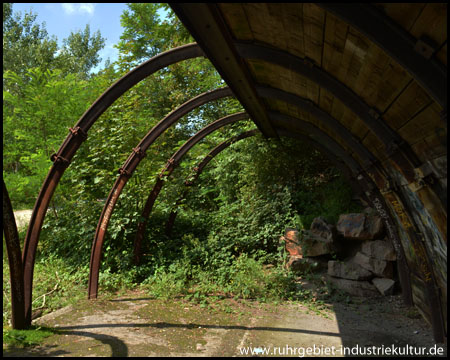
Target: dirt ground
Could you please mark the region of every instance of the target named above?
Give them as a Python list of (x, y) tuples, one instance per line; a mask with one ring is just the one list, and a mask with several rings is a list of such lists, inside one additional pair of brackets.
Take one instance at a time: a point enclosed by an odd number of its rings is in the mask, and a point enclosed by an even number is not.
[[(226, 299), (211, 301), (209, 305), (192, 303), (182, 299), (168, 300), (152, 299), (144, 291), (133, 291), (112, 299), (102, 298), (92, 301), (86, 300), (35, 320), (35, 324), (57, 328), (57, 333), (45, 339), (42, 345), (27, 349), (3, 348), (3, 356), (207, 356), (333, 356), (356, 355), (356, 347), (365, 348), (366, 356), (390, 347), (394, 356), (404, 351), (419, 351), (419, 347), (434, 351), (436, 345), (433, 340), (431, 329), (416, 312), (403, 306), (400, 296), (383, 297), (375, 299), (356, 299), (349, 304), (336, 302), (328, 304), (330, 310), (317, 312), (315, 308), (292, 303), (274, 304), (263, 304), (253, 301)], [(438, 344), (446, 356), (446, 346)]]

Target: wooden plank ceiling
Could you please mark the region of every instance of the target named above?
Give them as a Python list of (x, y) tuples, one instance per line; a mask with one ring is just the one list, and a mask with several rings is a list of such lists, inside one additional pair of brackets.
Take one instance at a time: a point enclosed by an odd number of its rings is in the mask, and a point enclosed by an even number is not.
[[(282, 90), (308, 100), (342, 124), (352, 135), (382, 161), (387, 157), (383, 140), (373, 132), (361, 118), (331, 92), (293, 69), (260, 59), (239, 57), (235, 44), (240, 43), (261, 45), (286, 52), (308, 62), (332, 76), (359, 96), (368, 107), (410, 146), (421, 162), (434, 159), (446, 154), (446, 113), (443, 121), (443, 107), (411, 73), (374, 41), (318, 4), (308, 3), (225, 3), (221, 4), (170, 4), (176, 13), (200, 45), (257, 124), (266, 136), (274, 136), (270, 126), (262, 125), (255, 111), (248, 111), (252, 107), (267, 113), (274, 111), (309, 122), (320, 128), (345, 148), (347, 143), (312, 115), (294, 105), (278, 99), (258, 98), (256, 104), (248, 105), (247, 93), (242, 91), (242, 78), (237, 79), (226, 63), (231, 55), (240, 67), (247, 87), (253, 89), (260, 85)], [(447, 3), (388, 3), (370, 5), (415, 40), (426, 38), (434, 47), (429, 61), (437, 62), (446, 78), (447, 50)], [(211, 40), (214, 31), (221, 32), (221, 41), (214, 35), (214, 40), (221, 46), (216, 50), (207, 49), (207, 42)]]

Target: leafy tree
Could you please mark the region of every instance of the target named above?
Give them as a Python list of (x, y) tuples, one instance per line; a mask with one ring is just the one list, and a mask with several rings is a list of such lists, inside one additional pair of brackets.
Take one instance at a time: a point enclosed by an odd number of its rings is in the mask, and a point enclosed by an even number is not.
[(10, 89), (10, 82), (21, 88), (21, 93), (3, 91), (3, 137), (4, 141), (3, 172), (7, 185), (11, 192), (11, 196), (16, 205), (20, 204), (31, 206), (51, 164), (50, 155), (56, 152), (69, 129), (100, 92), (99, 86), (105, 85), (98, 80), (88, 82), (84, 80), (80, 80), (76, 74), (63, 75), (61, 70), (47, 71), (43, 72), (40, 68), (31, 68), (22, 77), (15, 73), (7, 71), (4, 75), (5, 86)]
[(49, 37), (44, 24), (40, 25), (36, 23), (37, 15), (31, 12), (13, 14), (13, 4), (3, 3), (3, 47), (4, 51), (3, 72), (3, 124), (4, 132), (3, 163), (4, 169), (3, 174), (10, 189), (13, 203), (20, 206), (31, 206), (50, 165), (49, 156), (56, 151), (67, 134), (68, 127), (73, 126), (79, 117), (100, 93), (95, 86), (112, 74), (106, 71), (98, 78), (86, 83), (90, 70), (100, 62), (98, 53), (104, 46), (105, 41), (98, 31), (91, 36), (88, 24), (83, 32), (72, 33), (67, 39), (63, 40), (64, 47), (58, 52), (57, 37)]
[(19, 12), (13, 13), (13, 3), (3, 3), (3, 73), (8, 70), (24, 77), (28, 69), (39, 67), (42, 71), (57, 69), (62, 70), (65, 74), (72, 73), (80, 73), (85, 79), (89, 74), (90, 70), (101, 61), (98, 54), (105, 44), (105, 40), (98, 31), (91, 35), (89, 25), (82, 31), (72, 32), (67, 39), (63, 39), (63, 47), (59, 50), (56, 36), (49, 37), (44, 22), (40, 25), (36, 23), (37, 13), (27, 12), (23, 15)]
[(57, 66), (59, 68), (65, 69), (69, 73), (78, 73), (85, 77), (89, 74), (90, 70), (99, 64), (101, 60), (99, 56), (99, 51), (103, 49), (105, 45), (105, 39), (101, 37), (100, 30), (91, 35), (89, 23), (87, 24), (84, 30), (85, 31), (71, 32), (68, 38), (63, 40), (63, 46), (56, 60)]
[[(134, 66), (164, 51), (185, 43), (192, 41), (190, 35), (167, 4), (149, 3), (132, 3), (127, 4), (129, 9), (124, 11), (121, 17), (121, 24), (124, 29), (120, 42), (116, 46), (119, 51), (119, 57), (120, 61)], [(162, 22), (158, 13), (161, 10), (168, 11), (167, 20)]]
[(40, 67), (44, 69), (49, 69), (54, 59), (54, 55), (57, 50), (57, 42), (56, 37), (49, 37), (45, 27), (45, 23), (39, 25), (35, 23), (37, 15), (30, 12), (24, 14), (23, 19), (20, 13), (13, 14), (12, 7), (13, 3), (3, 3), (3, 73), (7, 70), (13, 71), (19, 75), (23, 75), (27, 69), (35, 67)]

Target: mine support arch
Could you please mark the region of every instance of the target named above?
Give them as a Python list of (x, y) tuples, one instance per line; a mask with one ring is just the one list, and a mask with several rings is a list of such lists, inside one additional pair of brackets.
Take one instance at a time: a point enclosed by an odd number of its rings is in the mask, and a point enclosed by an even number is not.
[[(92, 248), (90, 265), (89, 286), (88, 294), (89, 298), (96, 298), (98, 290), (98, 278), (101, 258), (102, 248), (111, 214), (125, 184), (124, 179), (130, 178), (140, 162), (142, 156), (134, 164), (132, 168), (127, 167), (127, 177), (119, 176), (110, 192), (111, 201), (106, 201), (98, 225)], [(241, 112), (224, 117), (212, 123), (205, 127), (187, 141), (168, 161), (165, 167), (157, 179), (154, 187), (147, 200), (144, 211), (151, 211), (154, 199), (157, 197), (164, 183), (163, 176), (169, 176), (178, 165), (183, 156), (197, 143), (210, 133), (222, 127), (236, 122), (248, 118), (248, 116), (245, 112)], [(135, 255), (138, 254), (137, 250), (140, 246), (139, 237), (135, 242)], [(146, 138), (153, 135), (157, 128), (155, 127), (147, 134)], [(178, 118), (171, 119), (172, 123), (179, 119)]]
[[(373, 164), (377, 161), (371, 153), (355, 139), (347, 129), (329, 115), (321, 110), (309, 101), (292, 94), (287, 93), (281, 90), (277, 89), (259, 86), (255, 89), (260, 96), (278, 99), (289, 102), (304, 110), (308, 111), (316, 117), (324, 126), (328, 127), (342, 138), (349, 142), (352, 149), (358, 153), (360, 157), (366, 160), (368, 165)], [(144, 220), (139, 223), (136, 237), (135, 248), (135, 259), (136, 263), (139, 263), (139, 249), (143, 238), (143, 234), (145, 230), (145, 225), (149, 216), (155, 198), (156, 184), (153, 192), (152, 191), (148, 197), (141, 216)]]
[(241, 112), (226, 116), (206, 126), (196, 134), (186, 141), (168, 161), (162, 171), (157, 178), (154, 186), (148, 197), (143, 209), (142, 214), (140, 219), (144, 218), (144, 221), (140, 220), (138, 224), (138, 228), (135, 241), (134, 248), (135, 263), (138, 264), (140, 260), (141, 251), (140, 250), (146, 227), (147, 220), (152, 210), (155, 201), (164, 185), (164, 177), (169, 177), (171, 174), (179, 164), (182, 158), (188, 151), (206, 136), (215, 131), (227, 125), (231, 125), (240, 120), (249, 119), (249, 117), (246, 112)]
[[(95, 269), (93, 270), (91, 266), (91, 271), (89, 293), (89, 297), (96, 297), (97, 289), (96, 281), (98, 281), (98, 277), (92, 277), (92, 271), (98, 275), (98, 268), (100, 259), (100, 255), (101, 251), (99, 250), (96, 255), (97, 259), (93, 263), (92, 259), (90, 264), (95, 263)], [(272, 114), (273, 121), (286, 121), (290, 123), (294, 122), (297, 123), (303, 123), (303, 127), (306, 127), (306, 131), (310, 133), (314, 133), (319, 136), (321, 132), (313, 126), (305, 122), (302, 122), (297, 119), (287, 119), (287, 117), (279, 114)], [(325, 136), (325, 143), (332, 146), (333, 150), (338, 152), (345, 158), (352, 164), (357, 164), (352, 160), (350, 159), (342, 149), (339, 149), (339, 145), (335, 144), (333, 140), (326, 135), (322, 135), (322, 137)], [(159, 178), (154, 188), (149, 197), (151, 200), (151, 206), (156, 198), (156, 197), (160, 190), (162, 185), (162, 183)], [(361, 148), (356, 145), (356, 151), (360, 153), (361, 156), (367, 156), (367, 151), (361, 150)], [(344, 136), (346, 139), (350, 138), (344, 128)], [(169, 161), (166, 166), (167, 168), (172, 165), (173, 161)], [(197, 135), (192, 138), (200, 139)], [(353, 170), (355, 173), (355, 166), (357, 165), (353, 165)], [(402, 258), (400, 254), (398, 258)], [(171, 160), (175, 158), (175, 154), (174, 156)], [(355, 147), (354, 142), (352, 145)], [(101, 249), (101, 246), (98, 248)]]
[[(98, 272), (101, 250), (101, 242), (98, 242), (99, 249), (96, 253), (96, 257), (92, 256), (91, 259), (91, 265), (94, 264), (91, 268), (89, 292), (89, 297), (96, 297), (98, 276)], [(436, 315), (436, 313), (440, 314), (440, 311), (438, 311), (440, 306), (438, 296), (436, 293), (436, 288), (433, 283), (429, 283), (428, 291), (429, 293), (429, 298), (432, 303), (433, 315), (433, 319), (432, 319), (434, 327), (437, 328), (435, 322), (441, 320), (440, 315)], [(334, 141), (318, 129), (308, 123), (304, 122), (302, 128), (306, 128), (306, 132), (322, 138), (326, 138), (325, 143), (329, 146), (331, 145), (334, 151), (338, 151), (339, 145), (332, 145)], [(290, 118), (285, 115), (270, 113), (269, 111), (269, 117), (274, 124), (280, 123), (298, 124), (302, 122), (297, 119)], [(162, 184), (157, 183), (149, 197), (152, 205), (161, 188)], [(376, 174), (381, 177), (385, 174), (380, 174), (373, 166), (369, 166), (373, 174)], [(430, 265), (428, 261), (425, 261), (424, 264), (428, 272), (432, 274)], [(96, 273), (97, 277), (91, 275), (94, 268), (94, 273)], [(341, 151), (341, 156), (346, 156), (344, 152)], [(127, 177), (131, 175), (132, 172), (127, 172)], [(367, 154), (363, 153), (362, 159)], [(122, 188), (119, 188), (119, 195)], [(137, 165), (137, 164), (133, 168), (133, 172)], [(94, 254), (94, 245), (93, 247), (93, 256)], [(346, 141), (349, 137), (345, 137)], [(116, 190), (114, 190), (114, 194), (116, 194)], [(400, 276), (404, 279), (406, 277)]]
[(203, 93), (186, 102), (174, 110), (165, 117), (149, 131), (139, 143), (119, 170), (119, 175), (114, 184), (108, 196), (99, 219), (95, 234), (91, 253), (89, 283), (89, 298), (95, 298), (97, 295), (98, 279), (100, 263), (101, 250), (112, 213), (120, 195), (128, 180), (144, 157), (147, 150), (155, 140), (182, 117), (194, 109), (210, 101), (216, 100), (225, 97), (232, 96), (231, 90), (227, 87)]
[[(89, 119), (89, 116), (95, 120), (106, 108), (105, 106), (102, 110), (100, 106), (95, 107), (98, 103), (104, 105), (102, 99), (108, 100), (110, 105), (119, 95), (115, 94), (114, 95), (112, 91), (108, 91), (104, 94), (108, 93), (108, 96), (103, 96), (97, 100), (94, 104), (83, 116), (77, 124), (75, 130), (71, 130), (71, 133), (68, 138), (63, 145), (62, 148), (70, 148), (70, 146), (63, 147), (69, 142), (73, 139), (81, 139), (81, 141), (72, 141), (72, 145), (74, 143), (79, 146), (84, 139), (85, 139), (88, 128), (92, 125), (93, 121), (86, 121), (85, 118)], [(72, 152), (64, 156), (62, 149), (59, 150), (57, 155), (52, 158), (55, 160), (55, 165), (60, 164), (62, 168), (60, 171), (56, 171), (56, 174), (51, 174), (52, 184), (59, 181), (58, 177), (62, 176), (62, 173), (76, 150), (74, 151), (72, 148)], [(31, 281), (26, 278), (29, 278), (30, 269), (29, 260), (28, 262), (29, 256), (24, 257), (25, 263), (26, 290), (26, 294), (29, 293), (28, 289), (28, 285)], [(38, 213), (42, 213), (42, 211), (38, 212), (33, 211), (33, 216), (31, 222), (34, 225), (36, 222), (38, 226), (34, 226), (29, 228), (34, 230), (38, 227), (40, 228), (38, 223), (42, 223), (44, 217), (38, 217), (37, 222), (34, 214)], [(33, 234), (36, 234), (36, 231), (31, 231), (31, 236), (27, 235), (27, 239), (24, 251), (24, 255), (29, 253), (28, 248), (29, 244), (37, 243), (35, 241), (29, 241), (30, 236), (33, 240)], [(115, 86), (123, 79), (128, 78), (126, 76), (119, 81), (111, 88), (117, 88), (121, 87), (126, 86), (126, 89), (122, 93), (132, 86), (131, 80), (126, 81), (122, 81), (122, 82), (126, 84), (119, 84), (122, 86)], [(45, 185), (46, 185), (47, 181), (44, 184), (43, 189), (45, 189), (46, 193), (44, 196), (40, 196), (38, 200), (42, 199), (48, 197), (48, 193), (50, 192)], [(197, 50), (197, 53), (194, 55), (189, 55), (192, 56), (200, 56), (203, 54), (199, 53), (197, 49), (193, 46), (185, 46), (186, 48), (191, 47), (190, 51)], [(48, 207), (48, 202), (47, 205), (43, 204), (40, 204), (40, 209)], [(135, 78), (138, 71), (131, 71)], [(353, 105), (355, 101), (350, 96), (349, 98)], [(142, 79), (142, 73), (138, 80), (134, 80), (134, 83)], [(85, 123), (88, 123), (88, 125), (83, 126), (83, 121), (81, 120), (85, 120)], [(382, 131), (381, 137), (386, 134), (386, 131)], [(379, 130), (385, 127), (374, 127)], [(284, 57), (277, 56), (276, 59), (281, 59)], [(51, 168), (51, 172), (57, 167), (55, 166)], [(148, 76), (150, 72), (147, 69), (147, 74), (144, 76)], [(137, 152), (140, 157), (144, 155), (141, 153)], [(338, 91), (335, 93), (341, 94), (342, 91)], [(182, 58), (190, 58), (187, 55)], [(137, 69), (142, 69), (143, 67), (142, 65)], [(31, 252), (34, 252), (36, 250), (31, 249)], [(342, 86), (337, 89), (342, 90)], [(311, 70), (310, 66), (308, 70)], [(75, 148), (79, 148), (76, 145)], [(365, 114), (367, 115), (367, 111)], [(371, 123), (373, 124), (373, 120)], [(71, 138), (71, 134), (73, 135)], [(124, 175), (126, 176), (126, 172)], [(37, 201), (37, 205), (39, 201)], [(336, 83), (333, 84), (336, 85)]]
[[(417, 180), (417, 170), (421, 165), (415, 154), (405, 142), (401, 139), (399, 135), (386, 124), (379, 113), (368, 105), (356, 94), (350, 89), (325, 71), (317, 67), (307, 60), (297, 57), (293, 55), (277, 49), (270, 48), (264, 45), (235, 42), (234, 44), (240, 56), (246, 59), (257, 59), (266, 61), (286, 68), (292, 70), (316, 83), (331, 93), (364, 122), (365, 124), (385, 146), (386, 154), (409, 183), (415, 183)], [(440, 194), (447, 193), (442, 188), (437, 181), (433, 181), (428, 185), (431, 186), (434, 193)], [(438, 196), (439, 201), (446, 212), (447, 200), (447, 195), (443, 196)], [(387, 188), (393, 185), (387, 184)], [(385, 186), (381, 184), (381, 189)]]
[[(40, 231), (48, 204), (60, 179), (75, 153), (81, 144), (86, 138), (88, 130), (93, 123), (120, 95), (152, 72), (149, 67), (140, 67), (132, 71), (133, 76), (125, 76), (103, 94), (82, 117), (71, 131), (58, 152), (53, 158), (54, 164), (44, 183), (34, 209), (27, 235), (23, 254), (26, 316), (27, 320), (31, 317), (31, 295), (32, 275), (34, 263), (34, 256)], [(427, 250), (421, 242), (421, 238), (417, 234), (417, 226), (413, 225), (415, 221), (402, 205), (402, 195), (395, 192), (384, 181), (384, 176), (373, 178), (388, 200), (399, 225), (404, 227), (421, 255), (418, 261), (423, 261), (424, 266), (428, 266), (430, 276), (427, 276), (427, 286), (432, 283), (433, 276), (428, 259)], [(416, 168), (420, 165), (414, 155), (393, 132), (393, 137), (387, 138), (399, 141), (394, 148), (391, 158), (409, 183), (416, 181)], [(161, 66), (162, 55), (169, 53), (180, 58), (189, 58), (204, 55), (197, 45), (188, 45), (183, 48), (190, 48), (181, 56), (182, 51), (175, 49), (158, 56), (158, 61), (150, 60), (146, 64), (152, 62), (156, 67)], [(249, 112), (254, 122), (261, 118), (261, 123), (256, 124), (267, 137), (273, 135), (273, 125), (267, 125), (268, 115), (260, 116), (261, 104), (259, 103)], [(378, 123), (372, 131), (389, 134), (389, 128), (379, 124), (380, 119), (374, 110), (367, 106), (360, 114), (362, 119), (369, 114)], [(139, 149), (135, 149), (136, 157), (141, 157), (144, 153)], [(247, 93), (238, 92), (238, 99), (243, 98)], [(164, 61), (171, 63), (178, 61), (173, 59)], [(442, 191), (435, 191), (438, 195), (442, 195)], [(309, 64), (309, 71), (314, 67)], [(393, 141), (384, 144), (389, 146)], [(433, 209), (425, 208), (432, 213)], [(436, 211), (432, 216), (436, 219)], [(127, 176), (122, 170), (122, 175)], [(436, 313), (433, 308), (432, 313)]]
[[(138, 154), (140, 153), (138, 152), (134, 151)], [(55, 158), (58, 159), (58, 157)], [(123, 173), (123, 170), (122, 171)], [(126, 176), (126, 173), (125, 174)]]
[[(106, 202), (99, 221), (92, 249), (91, 260), (91, 269), (89, 281), (89, 297), (96, 297), (97, 293), (98, 279), (98, 274), (100, 263), (101, 248), (106, 232), (107, 225), (115, 204), (127, 180), (131, 175), (143, 157), (142, 155), (154, 140), (165, 130), (182, 116), (195, 107), (200, 105), (208, 101), (224, 96), (231, 95), (229, 89), (223, 88), (219, 94), (208, 97), (204, 96), (212, 93), (203, 94), (184, 104), (171, 113), (159, 123), (148, 133), (134, 150), (125, 163), (123, 167), (119, 169), (120, 175), (114, 185)], [(312, 113), (329, 127), (330, 127), (351, 144), (351, 148), (358, 153), (362, 159), (368, 159), (369, 165), (374, 163), (374, 157), (352, 137), (350, 133), (338, 122), (306, 100), (278, 90), (259, 87), (258, 90), (263, 96), (272, 97), (277, 97), (301, 107)], [(162, 186), (159, 180), (150, 194), (144, 210), (146, 216)], [(137, 240), (135, 244), (135, 257), (139, 256), (138, 248), (142, 237), (143, 227), (139, 226)], [(286, 120), (286, 116), (272, 114), (273, 120)], [(309, 132), (314, 126), (305, 123), (304, 126), (309, 126)]]
[[(171, 3), (170, 5), (230, 87), (235, 88), (243, 81), (253, 84), (263, 77), (257, 66), (263, 71), (275, 71), (276, 75), (286, 75), (285, 80), (290, 78), (289, 73), (280, 71), (277, 67), (260, 65), (280, 60), (280, 54), (285, 53), (292, 61), (287, 61), (285, 69), (292, 70), (295, 59), (294, 53), (301, 53), (303, 57), (298, 59), (303, 62), (307, 73), (300, 77), (306, 78), (317, 84), (319, 79), (312, 79), (306, 74), (316, 69), (323, 73), (325, 30), (328, 13), (319, 9), (322, 5), (305, 4), (297, 6), (290, 6), (288, 13), (272, 5), (236, 4), (193, 4)], [(442, 305), (446, 309), (446, 203), (446, 176), (441, 169), (445, 164), (445, 149), (441, 149), (445, 141), (438, 133), (428, 138), (432, 145), (430, 149), (423, 137), (418, 144), (417, 136), (411, 136), (412, 126), (408, 128), (409, 134), (404, 131), (407, 141), (400, 138), (398, 123), (394, 122), (396, 131), (379, 124), (385, 114), (382, 106), (371, 100), (369, 106), (350, 90), (342, 100), (337, 93), (332, 95), (348, 107), (360, 111), (359, 118), (372, 124), (369, 128), (375, 134), (384, 132), (398, 142), (383, 141), (383, 137), (375, 136), (385, 146), (382, 151), (383, 165), (389, 175), (385, 183), (383, 178), (373, 179), (396, 216), (398, 229), (408, 229), (401, 232), (402, 241), (406, 242), (409, 260), (417, 266), (416, 258), (412, 253), (419, 254), (419, 263), (432, 254), (440, 288)], [(335, 17), (343, 19), (341, 28), (332, 21), (330, 33), (338, 38), (337, 46), (341, 46), (347, 35), (337, 33), (342, 29), (352, 33), (353, 38), (360, 39), (360, 33), (364, 34), (374, 43), (387, 54), (386, 58), (395, 59), (400, 65), (394, 67), (400, 71), (406, 70), (413, 79), (407, 85), (416, 83), (443, 108), (439, 125), (434, 114), (438, 107), (433, 106), (428, 115), (432, 116), (430, 125), (439, 127), (440, 135), (446, 131), (446, 67), (436, 61), (438, 56), (440, 62), (445, 63), (446, 36), (443, 32), (447, 19), (442, 6), (407, 7), (409, 29), (399, 11), (404, 9), (399, 6), (358, 4), (358, 10), (363, 18), (351, 19), (355, 14), (351, 4), (332, 5), (340, 9), (341, 14)], [(263, 55), (270, 59), (251, 64), (245, 60), (255, 56), (244, 56), (239, 48), (253, 46), (267, 48)], [(300, 27), (303, 20), (311, 33), (299, 33), (310, 43), (309, 48), (300, 40), (301, 46), (296, 44), (299, 34), (296, 30), (296, 21)], [(235, 93), (244, 106), (253, 100), (254, 92)], [(432, 34), (419, 27), (427, 21), (437, 21), (435, 30)], [(437, 48), (426, 49), (429, 44), (422, 37), (415, 39), (422, 33), (436, 40)], [(328, 39), (331, 46), (327, 60), (332, 61), (330, 54), (341, 55), (342, 48), (333, 51), (334, 39), (331, 35)], [(364, 142), (373, 145), (375, 140), (372, 134), (359, 132)], [(420, 13), (421, 22), (415, 32), (410, 28)], [(435, 151), (434, 147), (441, 158), (437, 158), (433, 153), (425, 155), (420, 150)], [(342, 79), (344, 87), (355, 85)], [(329, 85), (336, 86), (332, 75), (327, 80), (332, 80)], [(425, 304), (428, 295), (420, 294)], [(240, 72), (235, 72), (236, 64), (240, 65)], [(407, 113), (406, 121), (412, 120), (411, 115)], [(277, 30), (280, 36), (270, 36)], [(376, 23), (374, 29), (366, 24)], [(402, 86), (401, 95), (407, 88)], [(416, 124), (421, 127), (419, 121), (411, 122)], [(262, 11), (251, 11), (255, 7)], [(327, 87), (321, 83), (319, 89)], [(429, 127), (424, 126), (425, 131), (430, 131)], [(384, 14), (375, 8), (385, 10)], [(406, 102), (400, 102), (400, 109)], [(390, 59), (385, 60), (391, 66)], [(339, 65), (339, 60), (332, 65)], [(392, 100), (391, 105), (399, 98)], [(363, 44), (368, 41), (364, 37)], [(315, 52), (319, 46), (323, 48)]]
[(81, 117), (64, 141), (56, 154), (52, 156), (53, 165), (44, 181), (37, 199), (35, 203), (25, 239), (22, 258), (24, 273), (24, 287), (25, 321), (28, 327), (31, 323), (31, 309), (33, 275), (35, 256), (40, 233), (49, 203), (58, 184), (65, 171), (79, 147), (86, 140), (88, 130), (107, 108), (124, 93), (136, 84), (153, 73), (165, 67), (183, 60), (204, 56), (202, 49), (195, 43), (173, 49), (158, 55), (145, 62), (122, 77), (103, 93)]

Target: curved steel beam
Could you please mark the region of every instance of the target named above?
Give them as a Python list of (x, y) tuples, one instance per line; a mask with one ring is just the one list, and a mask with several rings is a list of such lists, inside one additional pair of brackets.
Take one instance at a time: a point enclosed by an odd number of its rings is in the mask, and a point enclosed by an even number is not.
[[(421, 163), (412, 149), (398, 134), (385, 123), (376, 110), (367, 105), (361, 98), (345, 85), (307, 59), (303, 59), (284, 51), (263, 45), (252, 44), (241, 42), (235, 42), (236, 50), (241, 57), (248, 59), (258, 59), (281, 66), (296, 72), (321, 86), (331, 93), (360, 118), (374, 134), (386, 147), (386, 152), (394, 166), (412, 187), (416, 189), (421, 197), (433, 197), (436, 201), (438, 206), (427, 209), (439, 229), (444, 229), (441, 223), (442, 213), (447, 215), (446, 192), (431, 173), (428, 180), (418, 180)], [(389, 181), (385, 183), (387, 190), (395, 186), (394, 180), (389, 177)], [(377, 183), (378, 187), (382, 189), (381, 183)]]
[(405, 69), (427, 92), (431, 97), (444, 108), (447, 101), (447, 70), (433, 58), (427, 59), (416, 50), (417, 40), (413, 36), (403, 29), (396, 23), (373, 5), (358, 3), (346, 4), (336, 3), (318, 3), (317, 5), (336, 16), (363, 34), (377, 45)]
[(176, 202), (175, 208), (172, 210), (166, 225), (166, 234), (170, 236), (177, 214), (176, 207), (178, 207), (186, 196), (189, 191), (190, 187), (193, 183), (199, 177), (203, 170), (210, 161), (217, 155), (225, 149), (235, 143), (241, 140), (258, 134), (258, 130), (255, 129), (244, 132), (225, 141), (220, 144), (210, 151), (205, 157), (198, 165), (194, 167), (194, 174), (188, 177), (185, 181), (186, 189)]
[(280, 100), (294, 105), (303, 110), (308, 112), (321, 122), (324, 126), (328, 128), (349, 144), (353, 151), (358, 154), (363, 161), (368, 165), (378, 162), (378, 160), (368, 151), (366, 147), (359, 142), (346, 127), (326, 112), (314, 104), (311, 100), (303, 98), (294, 94), (283, 91), (283, 90), (267, 86), (260, 85), (256, 85), (255, 88), (260, 97)]
[(160, 69), (183, 60), (203, 56), (203, 52), (197, 44), (189, 44), (157, 55), (131, 71), (120, 79), (103, 93), (81, 117), (64, 141), (56, 154), (52, 155), (53, 164), (42, 186), (38, 197), (35, 203), (24, 244), (23, 255), (25, 307), (25, 321), (27, 325), (31, 325), (31, 307), (33, 275), (35, 256), (40, 233), (49, 203), (58, 184), (64, 172), (78, 149), (86, 139), (88, 130), (103, 112), (120, 96), (137, 83)]
[(3, 228), (9, 264), (10, 276), (11, 302), (11, 311), (12, 315), (11, 322), (13, 329), (24, 329), (27, 327), (25, 323), (24, 289), (23, 278), (23, 271), (20, 247), (20, 242), (19, 238), (13, 210), (4, 180), (3, 181)]
[(394, 131), (381, 119), (374, 109), (370, 107), (356, 94), (352, 90), (328, 73), (315, 65), (307, 59), (303, 59), (284, 51), (263, 45), (252, 44), (240, 42), (235, 42), (236, 48), (240, 56), (246, 59), (257, 59), (269, 62), (284, 67), (301, 75), (316, 83), (321, 87), (330, 92), (359, 117), (386, 147), (392, 146), (392, 142), (400, 144), (402, 141), (398, 134)]
[(147, 223), (155, 202), (164, 184), (164, 178), (168, 177), (178, 165), (183, 156), (195, 145), (207, 135), (226, 125), (234, 123), (237, 121), (249, 118), (248, 114), (244, 112), (224, 117), (216, 121), (205, 127), (187, 141), (168, 161), (164, 169), (157, 178), (154, 187), (150, 193), (144, 206), (138, 225), (134, 247), (134, 258), (135, 264), (140, 264), (142, 242), (144, 237)]
[(100, 262), (101, 250), (104, 240), (111, 215), (115, 205), (123, 189), (129, 178), (145, 155), (145, 152), (148, 148), (161, 134), (182, 117), (194, 109), (208, 102), (225, 97), (233, 96), (231, 89), (226, 87), (203, 93), (181, 105), (170, 113), (150, 130), (133, 151), (123, 165), (119, 170), (119, 176), (116, 180), (108, 196), (99, 219), (91, 251), (89, 283), (88, 298), (96, 298), (98, 291), (98, 281)]
[[(215, 93), (215, 96), (232, 96), (230, 88), (223, 88), (202, 95), (186, 103), (175, 110), (153, 128), (141, 141), (137, 147), (125, 163), (124, 167), (120, 169), (120, 175), (113, 186), (106, 202), (99, 220), (94, 239), (91, 253), (88, 298), (96, 298), (98, 291), (98, 280), (102, 248), (107, 229), (108, 223), (115, 205), (126, 183), (142, 159), (147, 149), (157, 137), (182, 116), (193, 108), (211, 100), (211, 93)], [(211, 132), (220, 127), (247, 117), (246, 113), (239, 113), (234, 115), (223, 118), (211, 124), (203, 129), (186, 142), (186, 144), (172, 157), (170, 161), (174, 162), (166, 171), (171, 172), (183, 155), (202, 138)], [(154, 187), (162, 187), (161, 177)]]
[(235, 42), (236, 49), (241, 57), (248, 59), (257, 59), (269, 62), (284, 67), (301, 75), (316, 83), (331, 93), (360, 118), (365, 124), (386, 147), (387, 152), (399, 166), (398, 166), (409, 183), (415, 181), (415, 173), (414, 168), (419, 166), (419, 161), (414, 153), (398, 134), (385, 123), (376, 110), (372, 108), (368, 105), (356, 94), (352, 90), (328, 73), (315, 65), (307, 59), (303, 59), (284, 51), (263, 45), (252, 44), (240, 42)]
[[(345, 173), (352, 172), (353, 166), (356, 171), (352, 173), (356, 176), (359, 172), (358, 180), (359, 184), (364, 190), (369, 199), (380, 214), (388, 231), (388, 235), (395, 249), (397, 256), (400, 282), (403, 290), (404, 301), (408, 306), (412, 304), (412, 299), (409, 270), (406, 258), (404, 254), (403, 248), (394, 227), (392, 219), (389, 215), (389, 211), (379, 193), (377, 197), (372, 194), (377, 192), (376, 187), (366, 175), (364, 175), (362, 169), (357, 165), (351, 164), (351, 168), (347, 168), (348, 164), (339, 160), (336, 152), (328, 150), (330, 143), (326, 141), (324, 146), (305, 135), (295, 132), (285, 130), (281, 128), (275, 128), (279, 136), (295, 138), (309, 143), (322, 152), (337, 166), (341, 168)], [(177, 201), (178, 205), (186, 196), (192, 183), (196, 180), (205, 167), (214, 157), (233, 143), (254, 134), (253, 130), (230, 139), (215, 147), (194, 169), (194, 176), (185, 182), (188, 187)], [(176, 209), (174, 209), (169, 216), (166, 226), (166, 234), (170, 234), (177, 215)], [(345, 150), (341, 150), (340, 154), (345, 154)], [(337, 143), (335, 146), (340, 147)]]
[[(333, 118), (303, 99), (294, 95), (283, 92), (283, 91), (271, 88), (257, 87), (258, 94), (263, 95), (266, 97), (271, 97), (287, 99), (297, 105), (311, 112), (320, 119), (323, 123), (341, 136), (349, 145), (352, 150), (358, 153), (365, 162), (365, 167), (370, 167), (373, 173), (374, 168), (375, 159), (369, 151), (354, 139), (349, 131)], [(148, 198), (141, 216), (144, 220), (139, 223), (136, 238), (134, 252), (136, 265), (140, 263), (141, 249), (141, 245), (144, 235), (146, 223), (151, 212), (154, 202), (160, 191), (163, 183), (163, 179), (159, 178)], [(310, 124), (306, 122), (298, 120), (307, 131), (316, 134), (316, 136), (322, 137), (326, 135)], [(269, 112), (269, 119), (276, 118), (281, 121), (292, 121), (292, 118), (284, 117), (280, 114), (276, 114)], [(344, 152), (340, 155), (347, 157), (348, 162), (352, 161)], [(376, 170), (375, 175), (380, 173)]]
[[(372, 130), (379, 140), (385, 144), (389, 156), (395, 167), (405, 178), (409, 184), (413, 184), (419, 191), (424, 193), (423, 197), (434, 196), (441, 206), (436, 209), (429, 209), (431, 215), (436, 222), (439, 228), (441, 228), (440, 224), (441, 212), (446, 213), (447, 206), (446, 199), (446, 192), (439, 184), (439, 182), (432, 179), (427, 183), (421, 180), (415, 185), (417, 181), (418, 169), (420, 165), (418, 158), (406, 142), (381, 119), (374, 109), (371, 108), (350, 89), (329, 74), (305, 60), (283, 51), (260, 45), (241, 43), (235, 43), (238, 50), (239, 54), (245, 58), (255, 58), (270, 62), (287, 68), (297, 72), (315, 82), (329, 91), (337, 98), (341, 100), (346, 106), (362, 119), (365, 124)], [(282, 95), (277, 95), (283, 97), (285, 101), (293, 103), (295, 101), (292, 96)], [(304, 106), (309, 107), (309, 111), (317, 111), (303, 101)], [(387, 183), (388, 188), (392, 186), (392, 184)], [(429, 187), (431, 193), (430, 195), (427, 189)]]

